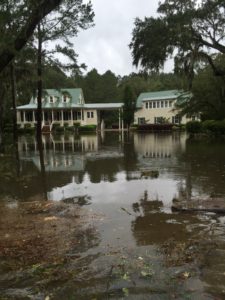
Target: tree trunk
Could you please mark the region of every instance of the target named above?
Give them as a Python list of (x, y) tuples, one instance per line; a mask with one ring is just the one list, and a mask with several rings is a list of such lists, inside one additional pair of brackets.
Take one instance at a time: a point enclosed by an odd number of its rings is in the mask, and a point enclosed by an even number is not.
[(39, 23), (38, 28), (38, 44), (37, 63), (37, 73), (38, 77), (37, 88), (38, 92), (37, 97), (37, 112), (36, 117), (37, 125), (36, 130), (37, 138), (41, 139), (39, 138), (41, 137), (42, 117), (42, 36), (41, 27)]
[(5, 90), (5, 86), (4, 88), (2, 77), (3, 79), (3, 75), (1, 76), (0, 77), (0, 148), (1, 148), (3, 140), (3, 126), (4, 124), (3, 125), (4, 111), (4, 106)]
[(16, 83), (15, 70), (15, 66), (14, 61), (12, 61), (11, 66), (11, 85), (12, 99), (13, 117), (13, 135), (15, 143), (17, 143), (18, 136), (17, 131), (17, 119), (16, 102)]

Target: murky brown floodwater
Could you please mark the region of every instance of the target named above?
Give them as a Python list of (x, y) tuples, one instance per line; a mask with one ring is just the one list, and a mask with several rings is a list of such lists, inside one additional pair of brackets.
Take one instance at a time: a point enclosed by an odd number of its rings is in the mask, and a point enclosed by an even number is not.
[(185, 134), (174, 133), (168, 134), (133, 134), (121, 136), (117, 133), (107, 133), (100, 135), (76, 136), (72, 135), (52, 136), (43, 136), (45, 172), (41, 169), (38, 148), (33, 136), (20, 136), (18, 150), (19, 158), (14, 154), (13, 146), (7, 144), (0, 155), (0, 299), (137, 299), (225, 299), (225, 216), (206, 213), (193, 214), (173, 213), (171, 207), (173, 198), (189, 199), (193, 197), (203, 198), (211, 196), (225, 198), (225, 142), (190, 141)]

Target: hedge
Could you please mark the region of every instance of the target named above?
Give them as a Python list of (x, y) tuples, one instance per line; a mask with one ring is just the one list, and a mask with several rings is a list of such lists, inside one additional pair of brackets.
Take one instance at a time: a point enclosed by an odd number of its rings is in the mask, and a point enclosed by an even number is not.
[(79, 132), (92, 132), (96, 131), (96, 125), (86, 125), (84, 126), (79, 126), (78, 129)]
[(186, 126), (187, 130), (187, 132), (192, 133), (204, 133), (216, 135), (225, 135), (225, 120), (207, 120), (203, 122), (194, 121), (188, 122)]

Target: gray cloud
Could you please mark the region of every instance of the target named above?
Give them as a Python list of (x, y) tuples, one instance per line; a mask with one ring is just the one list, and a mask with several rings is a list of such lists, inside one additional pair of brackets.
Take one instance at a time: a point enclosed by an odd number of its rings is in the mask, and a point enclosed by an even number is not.
[[(88, 66), (88, 70), (95, 68), (101, 73), (103, 73), (109, 69), (118, 75), (124, 75), (136, 70), (132, 65), (131, 53), (128, 45), (131, 40), (131, 36), (134, 25), (134, 19), (137, 17), (142, 18), (146, 16), (156, 16), (156, 11), (158, 4), (158, 0), (116, 0), (112, 1), (100, 0), (92, 0), (95, 16), (95, 26), (92, 28), (85, 31), (81, 31), (75, 41), (75, 49), (79, 56), (79, 62), (84, 63)], [(167, 69), (171, 69), (171, 63), (165, 67)]]

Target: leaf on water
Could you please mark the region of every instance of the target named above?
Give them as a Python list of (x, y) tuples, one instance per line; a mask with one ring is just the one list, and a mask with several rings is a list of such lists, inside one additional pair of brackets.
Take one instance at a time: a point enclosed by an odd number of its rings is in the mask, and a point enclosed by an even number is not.
[(44, 221), (49, 221), (58, 220), (58, 218), (54, 216), (50, 217), (48, 217), (44, 218)]
[(142, 271), (141, 270), (141, 275), (144, 277), (151, 277), (153, 275), (152, 272)]
[(129, 280), (129, 276), (126, 272), (123, 276), (124, 281), (125, 280)]
[(123, 288), (122, 290), (123, 292), (125, 297), (128, 297), (129, 295), (129, 290), (127, 288)]
[(183, 275), (184, 278), (186, 279), (190, 277), (190, 273), (188, 272), (184, 272)]

